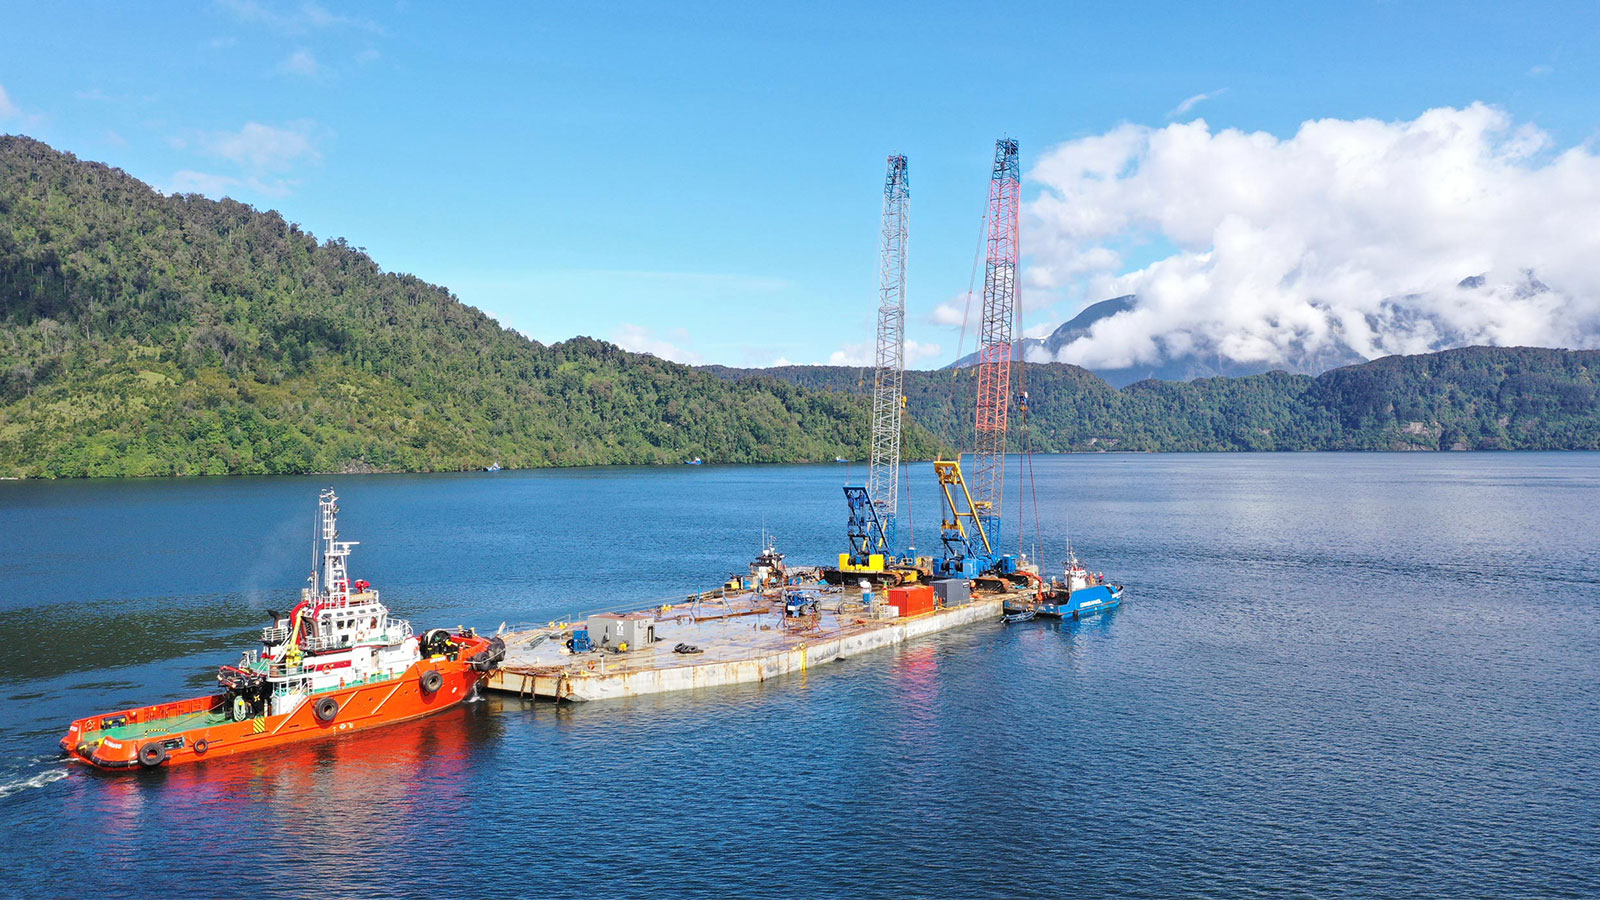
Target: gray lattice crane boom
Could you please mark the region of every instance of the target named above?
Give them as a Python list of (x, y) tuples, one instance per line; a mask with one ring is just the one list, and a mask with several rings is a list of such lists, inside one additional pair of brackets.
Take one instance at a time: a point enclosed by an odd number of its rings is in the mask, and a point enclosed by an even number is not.
[(909, 187), (906, 156), (897, 155), (889, 157), (885, 183), (880, 249), (879, 298), (877, 316), (871, 455), (868, 490), (880, 517), (886, 521), (889, 545), (894, 545), (894, 522), (897, 518), (903, 402), (904, 356)]
[(869, 470), (866, 486), (845, 486), (850, 515), (847, 531), (850, 547), (847, 560), (841, 560), (841, 568), (848, 571), (883, 571), (884, 561), (897, 551), (898, 496), (903, 409), (904, 331), (909, 224), (908, 217), (909, 189), (907, 158), (901, 154), (888, 157), (882, 211)]

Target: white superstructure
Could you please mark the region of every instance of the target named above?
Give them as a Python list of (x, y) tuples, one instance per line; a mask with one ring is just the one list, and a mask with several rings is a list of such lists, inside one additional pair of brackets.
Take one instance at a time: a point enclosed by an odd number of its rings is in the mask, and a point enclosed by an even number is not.
[(316, 566), (297, 606), (286, 615), (278, 616), (262, 632), (263, 651), (246, 653), (238, 667), (224, 667), (220, 678), (233, 694), (230, 711), (236, 720), (262, 715), (277, 715), (291, 712), (311, 696), (321, 691), (397, 678), (422, 658), (420, 643), (407, 620), (392, 617), (368, 582), (349, 580), (348, 557), (356, 542), (338, 540), (336, 496), (331, 488), (319, 496), (318, 520), (313, 544)]

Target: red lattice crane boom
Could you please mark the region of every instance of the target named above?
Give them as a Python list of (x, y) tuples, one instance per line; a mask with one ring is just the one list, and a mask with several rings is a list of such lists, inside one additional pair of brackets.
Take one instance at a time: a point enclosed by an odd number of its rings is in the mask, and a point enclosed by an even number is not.
[(990, 538), (998, 536), (1003, 494), (1011, 370), (1018, 256), (1020, 177), (1017, 142), (1011, 138), (997, 140), (989, 193), (986, 257), (978, 368), (972, 476), (974, 512), (991, 521)]

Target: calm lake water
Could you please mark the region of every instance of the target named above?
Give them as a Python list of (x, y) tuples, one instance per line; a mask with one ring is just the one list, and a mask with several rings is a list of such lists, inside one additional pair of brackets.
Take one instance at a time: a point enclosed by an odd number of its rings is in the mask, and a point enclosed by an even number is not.
[[(794, 562), (823, 561), (842, 544), (844, 466), (568, 470), (469, 475), (0, 483), (0, 863), (2, 896), (589, 896), (1598, 897), (1600, 884), (1600, 454), (1046, 456), (1036, 461), (1044, 560), (1058, 567), (1068, 526), (1084, 561), (1128, 587), (1123, 609), (1085, 624), (982, 625), (760, 685), (605, 704), (560, 706), (494, 698), (426, 721), (241, 760), (112, 777), (61, 763), (55, 742), (73, 717), (202, 692), (304, 581), (317, 488), (338, 488), (356, 577), (371, 579), (395, 612), (421, 626), (543, 621), (571, 612), (650, 601), (712, 586), (752, 558), (765, 528)], [(937, 512), (931, 465), (909, 471), (919, 548), (932, 549)]]

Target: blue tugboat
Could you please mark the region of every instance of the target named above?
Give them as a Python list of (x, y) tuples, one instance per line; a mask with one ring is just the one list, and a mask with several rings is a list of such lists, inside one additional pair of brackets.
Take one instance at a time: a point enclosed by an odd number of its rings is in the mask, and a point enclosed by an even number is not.
[(1108, 583), (1101, 574), (1089, 572), (1069, 549), (1069, 556), (1063, 577), (1040, 583), (1038, 592), (1032, 601), (1015, 604), (1008, 603), (1002, 621), (1008, 623), (1027, 621), (1037, 617), (1063, 619), (1078, 619), (1107, 611), (1120, 605), (1124, 588), (1120, 585)]
[(1100, 573), (1090, 573), (1070, 550), (1063, 579), (1052, 580), (1041, 592), (1039, 601), (1035, 608), (1037, 615), (1051, 618), (1076, 619), (1113, 609), (1120, 604), (1123, 593), (1122, 585), (1108, 583)]

